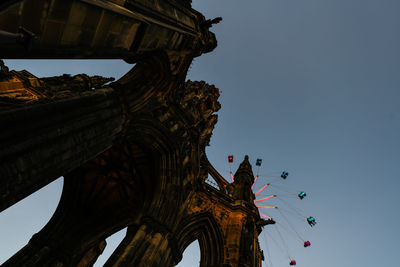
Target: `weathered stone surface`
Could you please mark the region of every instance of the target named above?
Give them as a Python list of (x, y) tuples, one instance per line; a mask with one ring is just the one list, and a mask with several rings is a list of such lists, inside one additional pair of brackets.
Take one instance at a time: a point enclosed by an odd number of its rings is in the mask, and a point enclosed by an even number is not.
[[(45, 120), (32, 123), (30, 132), (39, 131), (38, 123), (47, 130), (44, 136), (34, 134), (25, 138), (26, 142), (15, 142), (18, 146), (10, 146), (2, 152), (5, 156), (15, 155), (22, 160), (8, 163), (32, 162), (26, 149), (31, 148), (38, 161), (37, 170), (29, 166), (17, 165), (16, 174), (21, 175), (35, 170), (43, 175), (26, 176), (18, 183), (10, 178), (8, 183), (13, 192), (2, 198), (12, 202), (18, 194), (28, 194), (36, 189), (36, 185), (48, 181), (47, 168), (53, 170), (59, 163), (54, 156), (46, 161), (46, 144), (53, 140), (48, 149), (56, 151), (71, 170), (65, 171), (56, 168), (61, 174), (65, 174), (65, 184), (62, 198), (56, 212), (48, 224), (32, 238), (28, 245), (6, 262), (3, 266), (89, 266), (101, 252), (102, 241), (109, 235), (128, 225), (128, 234), (105, 266), (173, 266), (180, 261), (184, 250), (193, 240), (198, 239), (201, 247), (201, 266), (261, 266), (262, 253), (257, 241), (262, 226), (271, 223), (260, 219), (258, 212), (252, 201), (251, 185), (254, 179), (247, 157), (235, 175), (235, 183), (228, 184), (208, 161), (204, 151), (209, 142), (217, 118), (214, 114), (220, 107), (218, 100), (220, 90), (203, 82), (183, 82), (184, 76), (171, 74), (167, 55), (158, 54), (156, 58), (149, 57), (118, 81), (108, 88), (93, 90), (61, 90), (64, 96), (60, 97), (52, 90), (35, 90), (44, 93), (22, 107), (31, 111), (23, 114), (41, 118), (53, 104), (55, 109), (70, 101), (75, 101), (63, 113), (56, 110), (55, 115), (62, 116), (58, 121), (65, 123), (68, 116), (82, 119), (92, 103), (97, 119), (100, 102), (92, 101), (98, 97), (105, 102), (110, 97), (114, 106), (119, 106), (117, 117), (119, 121), (117, 134), (108, 138), (110, 147), (96, 156), (90, 156), (77, 162), (68, 159), (70, 154), (81, 155), (81, 151), (75, 152), (74, 146), (62, 141), (61, 134), (50, 135), (51, 125)], [(221, 187), (219, 191), (203, 182), (209, 172)], [(102, 126), (95, 134), (104, 133), (104, 125), (95, 119), (91, 122)], [(18, 119), (19, 108), (12, 109), (13, 119)], [(19, 133), (21, 124), (14, 124), (13, 132)], [(37, 83), (44, 88), (47, 84), (38, 78)], [(71, 119), (71, 125), (76, 127), (82, 125)], [(4, 140), (5, 144), (14, 137), (10, 134)], [(78, 147), (84, 146), (83, 139), (78, 139)], [(86, 137), (86, 132), (76, 128), (77, 132)], [(92, 136), (91, 141), (97, 142), (100, 137)], [(61, 89), (64, 80), (73, 77), (60, 78)], [(83, 102), (87, 94), (91, 101)], [(47, 97), (50, 91), (55, 96)], [(28, 125), (33, 120), (25, 119)], [(106, 104), (103, 109), (110, 112)], [(36, 147), (29, 145), (37, 141)], [(5, 121), (11, 118), (4, 116)]]
[[(1, 199), (0, 210), (2, 210), (44, 186), (55, 179), (69, 172), (90, 159), (112, 147), (114, 143), (125, 135), (132, 115), (129, 111), (131, 105), (135, 106), (137, 102), (144, 103), (141, 94), (148, 95), (152, 91), (162, 90), (171, 82), (168, 59), (166, 55), (162, 56), (156, 54), (137, 64), (130, 73), (132, 77), (127, 88), (119, 85), (95, 90), (81, 90), (70, 91), (62, 89), (58, 92), (52, 88), (54, 83), (46, 87), (45, 82), (31, 75), (27, 75), (33, 82), (28, 84), (24, 81), (18, 86), (24, 90), (32, 92), (33, 96), (14, 105), (8, 101), (7, 107), (0, 108), (0, 124), (4, 130), (0, 133), (0, 177), (2, 185), (0, 192)], [(19, 99), (12, 95), (3, 93), (3, 99)], [(11, 77), (12, 82), (18, 78)]]
[(124, 59), (129, 62), (137, 62), (141, 55), (150, 51), (160, 50), (183, 53), (190, 53), (198, 55), (205, 52), (209, 52), (216, 47), (216, 40), (214, 35), (208, 31), (208, 23), (204, 24), (205, 17), (190, 7), (190, 1), (181, 0), (139, 1), (124, 0), (118, 1), (75, 0), (68, 1), (59, 0), (26, 0), (22, 1), (14, 1), (16, 5), (5, 5), (0, 17), (0, 58), (83, 58)]
[[(85, 91), (75, 90), (69, 94), (78, 95), (77, 100), (82, 99), (82, 94), (87, 94), (91, 97), (100, 90), (109, 90), (114, 104), (119, 107), (117, 118), (121, 121), (116, 136), (107, 136), (112, 144), (109, 148), (95, 157), (75, 163), (76, 157), (68, 158), (75, 145), (64, 143), (57, 144), (61, 135), (51, 136), (54, 143), (49, 147), (65, 159), (63, 163), (72, 169), (64, 172), (65, 182), (63, 196), (56, 212), (44, 229), (32, 238), (31, 242), (17, 254), (5, 263), (5, 267), (23, 264), (30, 258), (40, 258), (35, 262), (29, 261), (32, 266), (74, 266), (80, 262), (93, 245), (105, 239), (108, 235), (124, 226), (141, 222), (142, 218), (150, 218), (165, 225), (164, 229), (173, 229), (179, 219), (179, 212), (183, 203), (189, 192), (183, 189), (188, 185), (202, 182), (197, 178), (201, 168), (194, 160), (204, 156), (204, 148), (208, 143), (217, 117), (212, 114), (220, 108), (217, 99), (219, 95), (218, 89), (203, 82), (184, 82), (185, 75), (172, 75), (167, 55), (161, 53), (145, 59), (116, 83), (111, 84), (110, 88)], [(33, 134), (26, 143), (16, 142), (18, 146), (10, 148), (3, 154), (9, 156), (13, 153), (23, 161), (31, 162), (30, 154), (25, 152), (27, 147), (32, 149), (32, 153), (36, 153), (37, 167), (44, 175), (30, 175), (32, 167), (16, 168), (16, 174), (22, 175), (25, 169), (27, 174), (17, 184), (14, 179), (3, 180), (13, 192), (3, 198), (11, 202), (17, 193), (30, 194), (37, 186), (53, 178), (45, 174), (47, 170), (58, 170), (56, 158), (48, 158), (48, 164), (38, 164), (45, 160), (48, 153), (44, 153), (49, 135), (46, 131), (39, 144), (33, 147), (29, 145), (38, 139), (38, 134)], [(167, 265), (178, 262), (180, 254), (173, 243), (173, 231), (169, 230), (169, 237), (159, 238), (158, 232), (150, 233), (153, 248), (156, 242), (161, 242)], [(82, 108), (73, 102), (70, 111), (54, 112), (62, 117), (58, 123), (65, 123), (65, 116), (71, 113), (79, 119), (87, 113), (75, 113)], [(45, 103), (24, 105), (33, 108), (51, 105), (56, 101), (56, 107), (60, 106), (57, 95), (53, 98), (47, 97), (38, 98)], [(143, 267), (154, 261), (147, 253), (136, 254), (132, 262), (144, 262)], [(32, 116), (36, 115), (40, 119), (45, 113), (30, 112)], [(31, 123), (39, 130), (37, 123), (46, 126), (46, 121)], [(97, 142), (100, 138), (91, 136), (91, 140)], [(81, 129), (74, 129), (85, 136)], [(83, 147), (85, 143), (79, 143), (77, 147)], [(86, 229), (87, 225), (92, 225), (91, 230)], [(20, 128), (15, 127), (14, 131), (19, 132)], [(85, 103), (85, 108), (90, 107), (89, 103)], [(40, 81), (44, 87), (46, 82)], [(4, 142), (9, 142), (10, 136)], [(5, 165), (2, 170), (8, 170)], [(76, 120), (72, 125), (77, 126)], [(98, 133), (104, 133), (99, 129)]]
[[(45, 227), (31, 238), (28, 244), (1, 266), (58, 267), (91, 267), (106, 246), (105, 239), (122, 228), (128, 227), (127, 235), (104, 266), (173, 266), (181, 261), (183, 252), (190, 243), (198, 239), (201, 251), (200, 267), (261, 266), (263, 255), (257, 240), (263, 226), (275, 222), (262, 220), (253, 202), (254, 198), (251, 188), (254, 178), (247, 156), (235, 175), (235, 182), (229, 184), (208, 161), (205, 151), (217, 120), (219, 89), (204, 82), (185, 81), (188, 69), (194, 57), (212, 51), (217, 44), (214, 34), (208, 29), (222, 18), (206, 20), (204, 16), (190, 7), (191, 0), (115, 0), (111, 1), (77, 0), (72, 1), (52, 0), (6, 1), (0, 8), (0, 58), (117, 58), (136, 63), (134, 68), (117, 81), (107, 84), (113, 79), (84, 75), (38, 78), (26, 71), (10, 71), (0, 60), (0, 207), (1, 211), (62, 175), (65, 179), (62, 197), (55, 213)], [(209, 174), (215, 179), (217, 188), (208, 185), (205, 181)]]

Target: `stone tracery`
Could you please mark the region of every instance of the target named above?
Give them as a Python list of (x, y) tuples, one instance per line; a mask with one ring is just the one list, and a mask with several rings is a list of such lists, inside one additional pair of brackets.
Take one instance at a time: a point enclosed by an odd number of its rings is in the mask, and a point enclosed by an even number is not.
[[(257, 239), (263, 225), (271, 223), (261, 219), (254, 205), (251, 185), (254, 179), (247, 157), (235, 175), (235, 182), (229, 185), (208, 161), (205, 152), (218, 117), (214, 113), (220, 109), (218, 88), (205, 82), (185, 81), (188, 69), (194, 57), (213, 50), (216, 46), (215, 36), (209, 29), (213, 20), (208, 21), (198, 12), (190, 8), (189, 1), (160, 0), (164, 10), (143, 1), (106, 1), (76, 0), (65, 6), (59, 0), (37, 1), (37, 7), (43, 8), (41, 21), (26, 8), (32, 6), (32, 0), (26, 0), (5, 8), (0, 29), (15, 31), (15, 25), (10, 25), (8, 18), (16, 15), (16, 8), (21, 8), (21, 14), (33, 22), (31, 30), (39, 37), (29, 50), (17, 44), (10, 43), (2, 45), (0, 55), (4, 58), (121, 58), (137, 64), (118, 81), (107, 84), (111, 79), (97, 76), (91, 77), (85, 75), (38, 78), (26, 71), (10, 71), (1, 63), (0, 88), (0, 123), (6, 127), (0, 138), (1, 211), (60, 176), (65, 175), (65, 184), (61, 201), (53, 217), (41, 231), (33, 236), (28, 244), (6, 262), (2, 266), (91, 266), (105, 246), (105, 237), (127, 226), (127, 235), (104, 266), (173, 266), (181, 260), (183, 250), (194, 240), (198, 238), (201, 249), (201, 266), (261, 266), (262, 254)], [(105, 49), (98, 40), (97, 33), (109, 37), (110, 30), (97, 15), (102, 14), (104, 20), (113, 12), (130, 16), (125, 23), (135, 29), (135, 37), (114, 32), (125, 46), (117, 42)], [(68, 33), (74, 16), (95, 16), (98, 23), (91, 45), (80, 35), (74, 39)], [(57, 39), (47, 33), (52, 29), (54, 21), (66, 23), (63, 38)], [(209, 173), (217, 182), (219, 191), (204, 182)], [(71, 14), (67, 19), (49, 7), (49, 3), (60, 10), (68, 10)], [(34, 29), (44, 29), (42, 35)], [(30, 132), (28, 136), (20, 134)], [(48, 50), (50, 43), (53, 50)]]

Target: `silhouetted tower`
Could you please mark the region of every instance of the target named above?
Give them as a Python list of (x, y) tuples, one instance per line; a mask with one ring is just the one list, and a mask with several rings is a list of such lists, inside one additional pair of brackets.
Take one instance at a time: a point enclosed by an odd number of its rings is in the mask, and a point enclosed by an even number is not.
[[(257, 240), (263, 226), (274, 221), (261, 219), (253, 202), (254, 198), (251, 188), (254, 178), (247, 155), (235, 175), (235, 183), (229, 184), (208, 162), (205, 152), (217, 120), (219, 89), (204, 82), (185, 81), (188, 69), (194, 58), (213, 50), (217, 44), (215, 36), (208, 28), (222, 19), (206, 20), (203, 15), (191, 8), (190, 1), (180, 0), (139, 1), (121, 0), (105, 1), (83, 0), (19, 0), (6, 2), (0, 5), (0, 58), (118, 58), (136, 65), (118, 81), (108, 83), (113, 79), (84, 75), (38, 78), (27, 71), (10, 71), (1, 61), (0, 66), (0, 124), (2, 128), (0, 139), (0, 212), (61, 176), (64, 176), (63, 194), (56, 211), (45, 227), (31, 238), (30, 242), (1, 266), (60, 267), (79, 267), (92, 266), (105, 247), (107, 237), (128, 226), (127, 234), (104, 266), (173, 266), (179, 262), (186, 247), (196, 239), (200, 242), (201, 266), (260, 266), (263, 257)], [(218, 189), (205, 182), (209, 173), (217, 181)]]
[(251, 188), (254, 182), (254, 177), (251, 164), (249, 163), (249, 159), (248, 155), (246, 155), (243, 162), (240, 165), (238, 169), (234, 175), (234, 180), (232, 190), (232, 194), (235, 199), (244, 200), (250, 203), (253, 203), (254, 199), (255, 198)]

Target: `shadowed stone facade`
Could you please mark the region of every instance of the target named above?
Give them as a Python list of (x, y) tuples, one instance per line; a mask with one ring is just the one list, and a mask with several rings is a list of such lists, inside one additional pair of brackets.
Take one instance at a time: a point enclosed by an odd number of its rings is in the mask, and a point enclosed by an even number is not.
[[(3, 127), (0, 137), (0, 211), (4, 210), (59, 177), (64, 175), (64, 185), (61, 200), (53, 216), (45, 227), (31, 238), (28, 244), (6, 262), (2, 266), (92, 266), (106, 246), (105, 238), (128, 226), (126, 236), (104, 266), (173, 266), (180, 262), (183, 252), (190, 243), (198, 239), (201, 252), (201, 266), (261, 266), (263, 255), (258, 243), (258, 237), (264, 225), (275, 222), (261, 219), (253, 203), (254, 197), (251, 188), (254, 178), (247, 155), (235, 175), (235, 182), (229, 185), (206, 159), (205, 148), (209, 143), (217, 117), (214, 113), (220, 109), (218, 88), (205, 82), (186, 81), (187, 71), (194, 57), (213, 50), (217, 42), (208, 27), (221, 19), (208, 20), (191, 8), (189, 1), (69, 1), (28, 1), (8, 1), (1, 6), (0, 29), (12, 34), (18, 34), (18, 25), (35, 35), (35, 41), (28, 47), (3, 35), (0, 47), (0, 57), (8, 58), (120, 58), (137, 64), (118, 81), (105, 77), (81, 75), (38, 78), (26, 71), (10, 71), (2, 62), (0, 73), (0, 123)], [(219, 186), (215, 189), (204, 181), (211, 175)], [(106, 23), (115, 13), (119, 14), (112, 27)], [(16, 26), (11, 25), (11, 18), (19, 20)], [(49, 34), (57, 29), (57, 34)]]

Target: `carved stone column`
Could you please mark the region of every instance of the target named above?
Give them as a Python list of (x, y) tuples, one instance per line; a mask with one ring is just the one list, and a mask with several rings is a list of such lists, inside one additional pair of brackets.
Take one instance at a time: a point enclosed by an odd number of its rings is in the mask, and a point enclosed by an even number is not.
[(172, 232), (164, 225), (148, 217), (147, 217), (142, 220), (142, 224), (138, 226), (130, 226), (128, 229), (127, 235), (104, 266), (109, 267), (127, 266), (148, 267), (152, 266), (156, 267), (161, 266), (173, 266), (181, 260), (182, 256), (177, 248), (176, 241)]
[(47, 225), (38, 233), (33, 236), (28, 245), (7, 261), (3, 266), (84, 266), (95, 260), (102, 249), (101, 243), (105, 238), (129, 224), (138, 221), (143, 207), (152, 196), (146, 182), (150, 182), (153, 175), (150, 169), (150, 161), (140, 148), (133, 145), (126, 145), (115, 146), (72, 172), (65, 175), (63, 193), (57, 210)]

